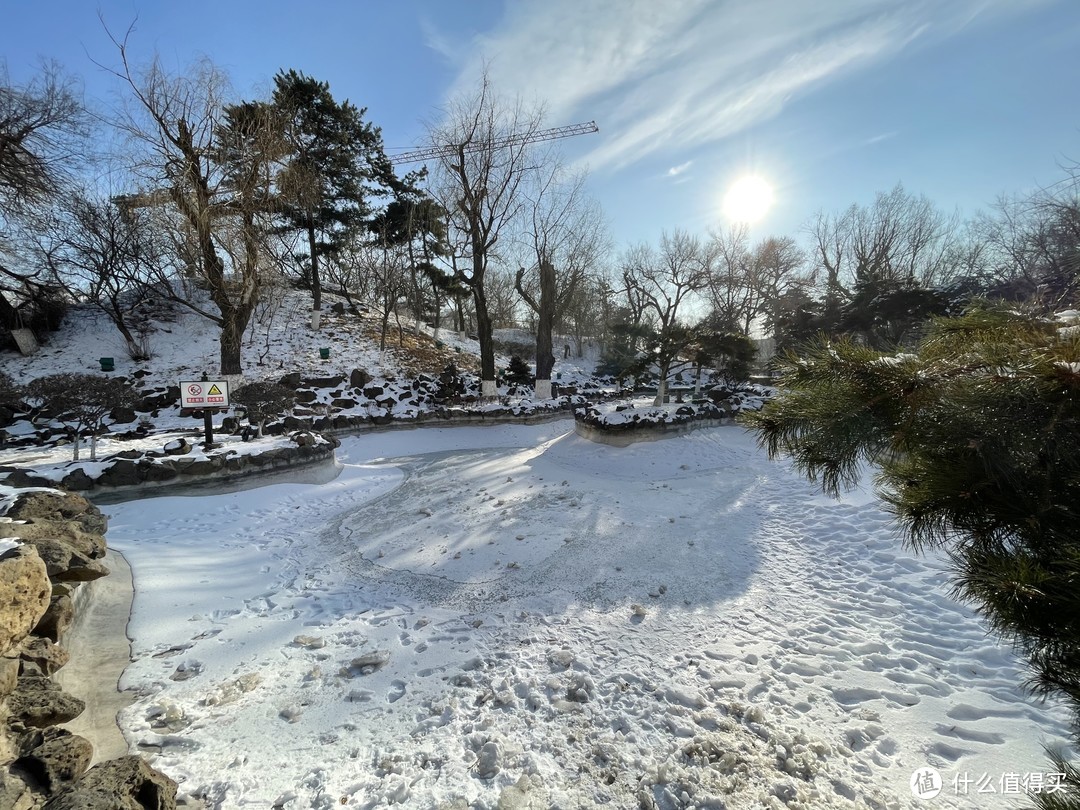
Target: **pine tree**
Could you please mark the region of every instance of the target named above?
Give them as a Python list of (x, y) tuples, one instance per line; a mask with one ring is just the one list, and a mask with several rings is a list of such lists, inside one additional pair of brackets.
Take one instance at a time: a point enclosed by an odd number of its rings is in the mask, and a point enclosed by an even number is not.
[[(958, 318), (937, 320), (911, 354), (886, 355), (845, 340), (817, 342), (799, 358), (790, 353), (780, 365), (782, 394), (758, 413), (746, 415), (770, 455), (789, 454), (798, 468), (833, 493), (856, 480), (861, 461), (877, 465), (877, 490), (902, 527), (912, 548), (942, 547), (953, 561), (956, 595), (975, 605), (995, 631), (1029, 659), (1032, 689), (1064, 698), (1074, 714), (1074, 743), (1080, 740), (1080, 479), (1080, 326), (1029, 318), (1011, 311), (975, 309)], [(1051, 752), (1055, 771), (1066, 773), (1067, 791), (1033, 796), (1040, 808), (1080, 808), (1080, 773), (1058, 752)]]
[(338, 102), (331, 95), (328, 84), (291, 70), (279, 72), (274, 79), (273, 105), (283, 117), (290, 152), (284, 170), (279, 177), (280, 209), (290, 227), (304, 231), (308, 242), (308, 268), (315, 313), (321, 309), (320, 257), (337, 249), (348, 232), (361, 226), (371, 214), (369, 198), (400, 187), (384, 151), (380, 129), (363, 120), (365, 109), (356, 107), (348, 101)]

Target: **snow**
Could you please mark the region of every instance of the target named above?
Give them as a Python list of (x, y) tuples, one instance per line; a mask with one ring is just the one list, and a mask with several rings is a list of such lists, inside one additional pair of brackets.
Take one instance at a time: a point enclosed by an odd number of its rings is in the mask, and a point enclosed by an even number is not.
[(937, 767), (947, 785), (934, 807), (1005, 807), (1009, 797), (954, 795), (953, 776), (1044, 771), (1043, 744), (1065, 738), (1064, 711), (1022, 695), (1023, 669), (969, 609), (951, 600), (944, 560), (903, 551), (886, 512), (866, 491), (830, 501), (783, 464), (767, 461), (741, 427), (722, 427), (625, 449), (589, 443), (561, 421), (541, 425), (396, 431), (343, 439), (340, 474), (329, 484), (282, 483), (202, 497), (162, 497), (107, 506), (110, 543), (132, 562), (137, 592), (131, 624), (133, 659), (120, 684), (137, 696), (120, 720), (133, 749), (156, 754), (155, 764), (182, 781), (181, 790), (219, 808), (530, 807), (917, 807), (908, 783), (916, 768)]
[[(102, 507), (111, 518), (107, 541), (131, 561), (137, 591), (129, 629), (134, 656), (120, 683), (135, 699), (119, 720), (131, 747), (181, 782), (181, 793), (214, 808), (574, 808), (916, 808), (909, 782), (915, 769), (938, 768), (945, 786), (934, 808), (1012, 807), (1019, 796), (976, 793), (976, 780), (1045, 772), (1043, 745), (1066, 739), (1066, 711), (1023, 694), (1024, 667), (969, 608), (952, 601), (945, 559), (903, 551), (888, 512), (864, 489), (830, 500), (783, 463), (769, 462), (744, 430), (730, 425), (623, 448), (586, 442), (566, 419), (533, 426), (434, 427), (342, 437), (336, 478), (297, 471)], [(375, 349), (370, 322), (326, 310), (319, 334), (307, 327), (310, 300), (290, 293), (265, 306), (245, 339), (244, 362), (248, 379), (276, 379), (289, 372), (328, 377), (365, 367), (376, 385), (398, 395), (412, 384), (398, 353)], [(190, 313), (157, 324), (151, 361), (133, 363), (105, 318), (77, 309), (36, 356), (1, 355), (0, 369), (21, 382), (44, 373), (98, 370), (99, 356), (114, 356), (117, 374), (142, 374), (142, 385), (159, 388), (218, 367), (213, 325)], [(199, 422), (170, 407), (152, 417), (149, 437), (100, 437), (97, 466), (79, 462), (91, 474), (121, 450), (159, 451), (182, 435), (195, 444), (188, 457), (201, 457)], [(69, 445), (0, 450), (0, 461), (55, 481), (72, 468)], [(590, 345), (582, 359), (556, 357), (558, 383), (586, 387), (598, 353)], [(645, 399), (629, 411), (603, 404), (595, 414), (609, 424), (648, 414), (663, 422), (676, 417), (677, 404), (656, 409)], [(477, 343), (444, 330), (437, 337), (466, 366)], [(260, 452), (288, 439), (270, 437), (245, 443), (217, 434), (228, 452)], [(25, 420), (5, 428), (12, 439), (29, 443), (38, 429)], [(383, 415), (386, 409), (363, 399), (342, 413)], [(0, 511), (12, 501), (13, 489), (0, 485)], [(330, 404), (331, 393), (318, 389), (313, 407)], [(527, 334), (506, 332), (507, 344), (528, 342)], [(399, 401), (394, 414), (409, 417), (414, 408)], [(510, 407), (517, 412), (535, 407), (526, 397)]]

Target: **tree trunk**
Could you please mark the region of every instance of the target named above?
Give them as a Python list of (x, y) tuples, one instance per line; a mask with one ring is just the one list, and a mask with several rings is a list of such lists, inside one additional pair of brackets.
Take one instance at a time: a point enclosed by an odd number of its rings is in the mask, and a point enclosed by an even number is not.
[[(312, 308), (313, 312), (321, 312), (321, 282), (318, 265), (316, 234), (314, 224), (309, 223), (308, 228), (308, 235), (311, 266), (312, 304)], [(315, 318), (313, 318), (313, 329), (319, 329)]]
[(657, 393), (653, 405), (657, 407), (661, 406), (664, 402), (667, 390), (666, 382), (670, 367), (670, 361), (661, 361), (658, 367), (658, 378)]
[(73, 440), (73, 461), (79, 461), (80, 441), (80, 434), (78, 430), (75, 430)]
[(241, 319), (235, 310), (228, 313), (223, 313), (220, 340), (220, 373), (224, 375), (242, 374), (241, 344), (246, 325), (246, 319)]
[(536, 380), (550, 380), (555, 360), (552, 350), (552, 338), (553, 326), (556, 314), (556, 274), (553, 265), (547, 261), (541, 261), (540, 266), (540, 300), (536, 311), (538, 315), (536, 345)]
[(493, 327), (482, 285), (477, 285), (472, 287), (476, 312), (477, 332), (480, 348), (482, 396), (487, 397), (495, 396), (495, 385), (496, 375), (493, 340)]

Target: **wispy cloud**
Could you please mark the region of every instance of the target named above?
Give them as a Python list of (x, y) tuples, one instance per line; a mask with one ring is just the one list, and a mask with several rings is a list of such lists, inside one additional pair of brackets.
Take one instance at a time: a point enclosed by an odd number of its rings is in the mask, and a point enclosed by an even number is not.
[(882, 133), (871, 137), (863, 141), (863, 145), (866, 146), (877, 144), (895, 138), (899, 133), (895, 131)]
[(544, 3), (508, 0), (506, 13), (496, 27), (470, 42), (452, 91), (471, 89), (484, 63), (500, 91), (545, 102), (552, 125), (595, 119), (601, 126), (601, 142), (584, 159), (594, 168), (619, 168), (656, 154), (671, 153), (719, 140), (775, 116), (789, 102), (828, 81), (895, 55), (913, 42), (945, 39), (976, 19), (1016, 8), (1012, 0), (836, 0), (814, 4), (801, 0), (587, 0), (548, 0)]
[(670, 167), (666, 173), (668, 177), (675, 177), (685, 172), (692, 164), (694, 160), (690, 160), (676, 166)]

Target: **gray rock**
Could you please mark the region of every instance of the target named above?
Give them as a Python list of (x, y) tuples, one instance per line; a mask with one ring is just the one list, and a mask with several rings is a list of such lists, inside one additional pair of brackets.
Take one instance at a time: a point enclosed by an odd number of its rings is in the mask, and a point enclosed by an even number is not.
[(363, 389), (372, 379), (371, 375), (364, 369), (357, 368), (351, 372), (349, 382), (352, 389)]
[(43, 733), (43, 742), (14, 762), (14, 767), (27, 776), (44, 792), (50, 794), (58, 793), (69, 787), (87, 771), (93, 754), (93, 746), (89, 741), (64, 729), (50, 728)]
[(0, 771), (0, 807), (4, 810), (34, 810), (41, 806), (41, 797), (33, 792), (21, 774), (15, 773), (3, 767)]
[(102, 763), (89, 770), (74, 786), (56, 796), (45, 805), (45, 810), (175, 810), (177, 785), (174, 781), (151, 767), (141, 757), (129, 756)]
[(32, 546), (22, 545), (0, 556), (0, 648), (0, 652), (6, 652), (25, 638), (40, 622), (50, 607), (51, 589), (45, 564)]
[(32, 631), (36, 635), (44, 637), (58, 643), (71, 625), (74, 618), (74, 604), (69, 594), (62, 593), (52, 598), (46, 611)]
[(16, 688), (8, 698), (8, 703), (12, 718), (20, 720), (29, 727), (43, 728), (68, 722), (81, 714), (85, 708), (85, 702), (65, 692), (50, 679), (42, 676), (26, 675), (19, 677)]
[(46, 676), (50, 676), (67, 664), (70, 659), (70, 655), (67, 650), (47, 638), (39, 637), (32, 637), (23, 642), (19, 651), (19, 660), (21, 664), (21, 674), (34, 674)]

